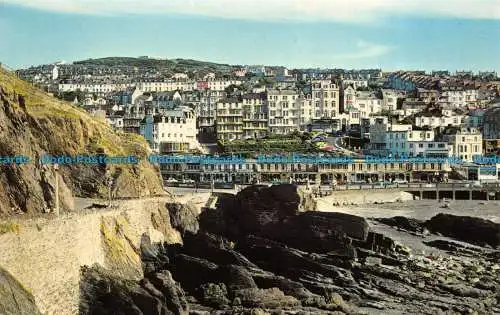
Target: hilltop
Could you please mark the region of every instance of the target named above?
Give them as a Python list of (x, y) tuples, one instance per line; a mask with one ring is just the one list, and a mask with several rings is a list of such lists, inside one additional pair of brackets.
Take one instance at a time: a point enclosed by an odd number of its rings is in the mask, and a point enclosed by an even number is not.
[[(0, 143), (0, 156), (24, 155), (32, 159), (31, 164), (1, 166), (0, 181), (0, 214), (11, 214), (15, 212), (41, 212), (54, 207), (55, 173), (53, 167), (39, 165), (38, 161), (43, 154), (62, 155), (93, 155), (103, 153), (109, 155), (135, 155), (141, 158), (147, 155), (149, 149), (144, 139), (137, 135), (115, 133), (105, 121), (98, 120), (82, 110), (74, 107), (69, 103), (58, 100), (25, 82), (0, 67)], [(105, 184), (106, 166), (69, 165), (61, 167), (59, 181), (61, 189), (61, 208), (67, 211), (72, 209), (72, 196), (91, 197), (107, 197), (107, 188)], [(113, 192), (116, 197), (134, 197), (155, 195), (163, 193), (158, 169), (144, 162), (135, 165), (109, 166), (110, 173), (114, 180)]]
[(106, 58), (90, 59), (74, 62), (75, 65), (97, 66), (118, 67), (154, 68), (158, 70), (170, 70), (180, 72), (207, 70), (218, 72), (230, 71), (239, 67), (233, 65), (187, 59), (163, 59), (145, 58), (123, 57), (104, 57)]

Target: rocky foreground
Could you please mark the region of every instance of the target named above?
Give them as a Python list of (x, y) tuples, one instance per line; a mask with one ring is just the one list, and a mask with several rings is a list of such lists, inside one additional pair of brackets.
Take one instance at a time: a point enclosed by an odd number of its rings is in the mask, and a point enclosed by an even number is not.
[[(183, 245), (152, 244), (145, 235), (139, 250), (142, 254), (144, 277), (140, 282), (117, 278), (98, 266), (82, 268), (80, 314), (87, 314), (357, 314), (361, 313), (384, 314), (427, 314), (446, 313), (489, 314), (500, 313), (500, 254), (497, 249), (500, 244), (500, 224), (476, 218), (440, 214), (425, 222), (401, 217), (380, 219), (378, 224), (385, 224), (419, 238), (427, 245), (436, 249), (436, 255), (422, 255), (384, 235), (371, 231), (368, 221), (361, 217), (346, 214), (309, 211), (314, 205), (314, 201), (291, 185), (267, 187), (250, 187), (235, 195), (222, 195), (218, 200), (217, 209), (207, 209), (198, 216), (180, 204), (169, 204), (171, 224), (183, 234)], [(470, 243), (451, 241), (450, 237)], [(434, 235), (432, 242), (425, 239), (430, 235)], [(442, 235), (443, 239), (436, 239), (435, 235)]]

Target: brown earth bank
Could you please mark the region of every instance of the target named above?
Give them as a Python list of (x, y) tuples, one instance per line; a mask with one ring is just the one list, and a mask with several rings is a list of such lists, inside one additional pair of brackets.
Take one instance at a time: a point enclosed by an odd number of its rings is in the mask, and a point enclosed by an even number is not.
[[(154, 243), (146, 235), (142, 239), (140, 249), (144, 278), (138, 281), (117, 276), (98, 266), (84, 267), (81, 272), (80, 314), (364, 314), (492, 314), (500, 312), (500, 273), (498, 243), (500, 224), (478, 218), (449, 215), (438, 215), (424, 222), (401, 217), (387, 219), (377, 222), (350, 214), (317, 212), (312, 198), (292, 185), (280, 185), (271, 187), (251, 186), (236, 195), (220, 195), (215, 208), (205, 209), (198, 215), (192, 208), (173, 204), (168, 205), (172, 228), (179, 230), (183, 236), (182, 244)], [(373, 228), (376, 222), (412, 239), (411, 246), (400, 243)], [(412, 247), (417, 243), (433, 250), (426, 254)], [(455, 228), (456, 224), (467, 227), (470, 237)]]
[(0, 67), (0, 156), (28, 156), (32, 161), (23, 165), (0, 165), (0, 215), (10, 215), (14, 213), (37, 213), (46, 212), (54, 208), (56, 175), (59, 180), (61, 212), (74, 210), (73, 196), (86, 197), (107, 197), (108, 191), (106, 180), (106, 169), (113, 180), (112, 192), (115, 197), (143, 197), (163, 194), (158, 169), (145, 162), (141, 162), (135, 165), (61, 165), (58, 175), (51, 165), (39, 163), (39, 159), (45, 154), (74, 156), (79, 155), (95, 155), (124, 156), (133, 155), (143, 159), (149, 151), (146, 141), (137, 135), (115, 133), (106, 122), (95, 119), (81, 109), (76, 108), (68, 103), (60, 101), (33, 87)]

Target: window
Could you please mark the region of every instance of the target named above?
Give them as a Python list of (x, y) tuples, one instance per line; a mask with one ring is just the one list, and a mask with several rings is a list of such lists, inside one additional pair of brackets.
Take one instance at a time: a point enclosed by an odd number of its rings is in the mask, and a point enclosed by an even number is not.
[(423, 146), (424, 148), (423, 143), (419, 143), (419, 148), (423, 148)]
[(429, 143), (428, 146), (428, 148), (434, 148), (434, 144), (433, 143)]

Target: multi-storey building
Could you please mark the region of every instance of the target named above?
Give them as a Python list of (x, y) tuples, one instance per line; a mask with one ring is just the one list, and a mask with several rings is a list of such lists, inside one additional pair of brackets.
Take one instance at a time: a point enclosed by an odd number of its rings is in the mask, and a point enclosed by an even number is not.
[(472, 89), (466, 89), (459, 87), (444, 87), (441, 94), (439, 101), (441, 103), (452, 107), (456, 107), (475, 106), (478, 100), (478, 90)]
[(391, 112), (397, 110), (397, 107), (398, 99), (402, 97), (403, 95), (402, 93), (392, 90), (386, 89), (382, 89), (382, 110)]
[(474, 156), (482, 155), (483, 149), (483, 145), (482, 136), (479, 130), (474, 128), (460, 128), (452, 127), (447, 129), (442, 133), (443, 140), (448, 142), (451, 147), (451, 155), (460, 158), (465, 161), (469, 162), (473, 161)]
[(216, 103), (216, 128), (217, 136), (218, 140), (226, 141), (231, 140), (239, 140), (243, 139), (243, 102), (236, 98), (228, 98), (220, 100)]
[(407, 130), (387, 131), (385, 137), (386, 146), (389, 152), (394, 156), (407, 156), (411, 157), (416, 156), (449, 156), (449, 149), (447, 146), (447, 142), (443, 141), (435, 142), (435, 135), (433, 130), (415, 130), (410, 125)]
[(268, 126), (268, 119), (267, 115), (268, 111), (267, 106), (267, 101), (265, 93), (261, 93), (257, 94), (253, 93), (251, 94), (246, 94), (242, 96), (243, 108), (243, 136), (245, 139), (250, 138), (259, 138), (264, 136), (267, 134)]
[(199, 147), (196, 137), (197, 136), (196, 119), (195, 112), (189, 107), (185, 106), (181, 106), (176, 108), (163, 111), (161, 114), (151, 115), (146, 115), (140, 123), (140, 134), (146, 138), (154, 152), (165, 153), (188, 152)]
[(465, 116), (454, 113), (450, 115), (427, 113), (420, 112), (414, 115), (415, 119), (415, 125), (418, 127), (426, 127), (435, 128), (449, 126), (458, 126), (463, 124), (465, 120)]
[(241, 85), (243, 81), (239, 80), (220, 80), (212, 79), (207, 81), (206, 80), (207, 88), (214, 91), (223, 91), (228, 87), (231, 85)]
[(196, 89), (197, 85), (195, 81), (189, 80), (165, 80), (163, 81), (145, 81), (137, 82), (136, 86), (140, 91), (147, 92), (152, 92), (173, 91), (191, 91)]
[(58, 89), (60, 92), (83, 91), (81, 92), (101, 94), (115, 92), (125, 90), (135, 85), (132, 83), (61, 83), (58, 85)]
[(368, 86), (368, 80), (360, 78), (354, 79), (343, 79), (342, 82), (342, 86), (346, 87), (351, 85), (352, 86), (356, 89), (359, 88), (367, 88)]
[(355, 108), (356, 98), (356, 89), (350, 85), (346, 87), (345, 87), (343, 91), (343, 111), (347, 111), (351, 110)]
[(417, 98), (422, 101), (426, 103), (434, 103), (438, 101), (439, 99), (439, 95), (440, 95), (439, 91), (435, 90), (430, 90), (422, 88), (417, 88), (416, 90)]
[(270, 133), (279, 134), (287, 134), (300, 129), (301, 115), (300, 106), (301, 102), (299, 98), (299, 92), (296, 90), (268, 90), (267, 94), (268, 108), (268, 124)]
[(197, 108), (198, 122), (198, 127), (201, 133), (211, 133), (215, 132), (216, 105), (219, 100), (224, 99), (226, 95), (225, 91), (219, 91), (206, 89), (200, 91), (200, 102)]
[(338, 114), (340, 110), (340, 106), (339, 102), (340, 98), (339, 89), (338, 85), (334, 83), (330, 80), (312, 80), (311, 83), (311, 91), (312, 103), (314, 107), (313, 111), (314, 119), (327, 118), (333, 118)]
[(382, 101), (376, 97), (373, 93), (369, 92), (357, 92), (355, 102), (353, 106), (355, 110), (360, 111), (361, 118), (367, 118), (371, 115), (375, 115), (376, 113), (380, 113), (382, 109)]

